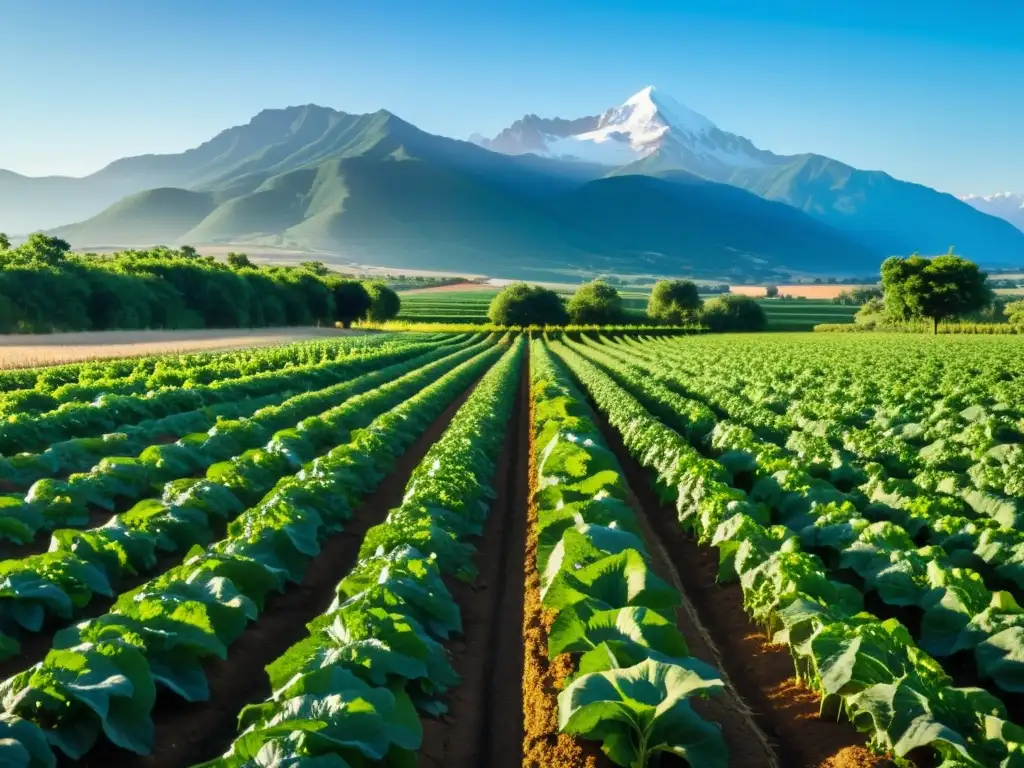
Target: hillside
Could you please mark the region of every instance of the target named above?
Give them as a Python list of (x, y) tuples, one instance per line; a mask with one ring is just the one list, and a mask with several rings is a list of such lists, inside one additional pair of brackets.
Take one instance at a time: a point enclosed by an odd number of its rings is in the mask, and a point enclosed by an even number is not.
[(1002, 220), (953, 197), (921, 185), (896, 179), (881, 171), (860, 170), (833, 159), (813, 154), (779, 155), (754, 145), (749, 139), (720, 129), (711, 121), (650, 86), (599, 115), (577, 119), (546, 119), (530, 114), (490, 139), (479, 139), (482, 145), (517, 156), (529, 153), (565, 161), (596, 160), (605, 164), (612, 175), (657, 175), (667, 171), (685, 171), (713, 181), (731, 184), (767, 199), (788, 204), (845, 233), (870, 250), (889, 255), (914, 252), (943, 253), (953, 244), (959, 253), (986, 264), (1024, 264), (1024, 234)]
[[(307, 106), (270, 120), (262, 112), (249, 126), (290, 124), (289, 138), (256, 150), (258, 135), (277, 136), (281, 131), (235, 132), (216, 154), (209, 148), (204, 181), (190, 189), (161, 188), (129, 196), (94, 217), (53, 231), (79, 247), (144, 243), (242, 243), (337, 252), (353, 260), (399, 267), (425, 266), (514, 277), (549, 270), (690, 272), (723, 277), (724, 269), (774, 274), (779, 266), (814, 269), (816, 262), (800, 250), (833, 255), (835, 268), (847, 273), (876, 267), (879, 256), (851, 246), (843, 237), (789, 207), (769, 203), (739, 189), (707, 182), (676, 190), (668, 180), (598, 181), (608, 170), (594, 164), (561, 162), (529, 155), (511, 157), (469, 143), (431, 135), (386, 112), (319, 122)], [(182, 175), (198, 161), (184, 153), (173, 171)], [(148, 167), (170, 173), (169, 161), (153, 159)], [(304, 135), (311, 122), (318, 127)]]
[(847, 273), (870, 272), (878, 267), (878, 253), (838, 235), (832, 228), (782, 203), (768, 201), (730, 185), (715, 183), (684, 172), (666, 172), (660, 176), (620, 175), (586, 184), (560, 201), (558, 209), (563, 220), (579, 227), (586, 227), (599, 238), (636, 254), (636, 258), (649, 261), (652, 269), (664, 269), (669, 263), (690, 272), (707, 271), (708, 264), (715, 264), (719, 274), (738, 276), (769, 272), (772, 268), (813, 272), (825, 258)]

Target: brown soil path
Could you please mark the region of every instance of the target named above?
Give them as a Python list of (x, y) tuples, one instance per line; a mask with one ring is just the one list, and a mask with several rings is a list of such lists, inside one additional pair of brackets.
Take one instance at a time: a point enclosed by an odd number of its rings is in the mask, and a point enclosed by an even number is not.
[(442, 719), (424, 721), (424, 741), (419, 760), (419, 768), (521, 768), (520, 752), (523, 730), (521, 712), (523, 665), (522, 623), (523, 609), (523, 574), (521, 568), (525, 535), (528, 486), (528, 372), (525, 360), (514, 409), (507, 427), (506, 442), (499, 457), (494, 482), (497, 496), (493, 501), (475, 559), (481, 573), (473, 585), (450, 579), (447, 583), (462, 611), (463, 635), (447, 645), (452, 655), (453, 666), (463, 681), (448, 697), (449, 711)]
[(317, 338), (335, 338), (347, 335), (367, 333), (367, 331), (352, 329), (344, 330), (331, 327), (281, 327), (283, 328), (128, 331), (105, 331), (44, 334), (14, 334), (0, 335), (0, 369), (51, 365), (86, 360), (160, 354), (226, 350), (235, 348), (281, 344)]
[(327, 609), (333, 599), (335, 586), (353, 567), (367, 529), (383, 521), (389, 510), (400, 504), (408, 478), (475, 387), (475, 380), (396, 462), (394, 471), (382, 481), (380, 488), (359, 505), (343, 531), (324, 542), (321, 553), (311, 562), (303, 583), (289, 586), (285, 593), (270, 595), (261, 615), (229, 649), (227, 660), (211, 659), (205, 666), (210, 685), (210, 700), (193, 704), (161, 689), (153, 716), (156, 726), (156, 742), (151, 756), (137, 756), (102, 742), (75, 766), (134, 768), (179, 768), (214, 758), (226, 751), (236, 734), (237, 713), (247, 704), (260, 701), (272, 694), (264, 667), (307, 635), (306, 623)]
[[(774, 748), (773, 763), (760, 762), (751, 754), (746, 762), (737, 760), (737, 745), (727, 737), (731, 765), (748, 767), (776, 764), (786, 768), (883, 768), (892, 762), (872, 755), (865, 746), (865, 737), (848, 724), (818, 718), (819, 697), (796, 680), (791, 656), (784, 646), (771, 644), (763, 631), (751, 623), (744, 610), (741, 590), (737, 584), (721, 585), (717, 583), (718, 558), (716, 550), (700, 546), (684, 534), (678, 523), (674, 506), (660, 504), (648, 472), (628, 453), (618, 432), (598, 413), (598, 422), (609, 446), (617, 457), (642, 508), (641, 523), (651, 534), (648, 541), (657, 561), (667, 562), (673, 582), (681, 585), (693, 628), (681, 625), (693, 655), (718, 666), (750, 712), (750, 717)], [(705, 709), (704, 716), (715, 720), (715, 715)]]

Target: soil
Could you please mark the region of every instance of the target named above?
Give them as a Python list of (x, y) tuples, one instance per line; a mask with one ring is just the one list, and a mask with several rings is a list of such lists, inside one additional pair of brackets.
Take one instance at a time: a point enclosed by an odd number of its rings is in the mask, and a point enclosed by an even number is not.
[(246, 704), (262, 701), (272, 693), (263, 668), (307, 635), (306, 624), (330, 606), (336, 584), (353, 568), (367, 529), (383, 521), (389, 510), (400, 504), (408, 478), (476, 385), (474, 381), (396, 462), (394, 469), (377, 490), (360, 504), (342, 531), (324, 542), (320, 554), (313, 559), (301, 584), (289, 586), (286, 592), (269, 596), (259, 619), (230, 647), (227, 660), (212, 659), (204, 665), (210, 685), (210, 699), (204, 702), (190, 703), (165, 690), (160, 690), (153, 716), (156, 726), (156, 738), (151, 756), (133, 755), (103, 740), (76, 766), (135, 768), (178, 768), (214, 758), (226, 751), (236, 735), (237, 715)]
[(529, 447), (528, 402), (528, 375), (525, 363), (516, 401), (494, 480), (497, 497), (492, 503), (476, 559), (480, 572), (473, 585), (455, 579), (446, 581), (462, 612), (463, 635), (448, 644), (454, 668), (463, 681), (448, 695), (449, 712), (441, 719), (424, 719), (424, 740), (419, 759), (420, 768), (519, 768), (523, 728), (522, 719), (516, 716), (522, 697), (523, 661), (522, 625), (523, 609), (523, 576), (521, 565), (525, 542), (526, 512), (528, 493), (527, 459)]
[[(522, 698), (524, 732), (521, 754), (523, 768), (608, 768), (610, 761), (591, 744), (587, 744), (570, 735), (558, 733), (557, 716), (557, 695), (565, 680), (575, 671), (570, 654), (562, 654), (552, 659), (547, 654), (549, 633), (555, 614), (543, 608), (540, 595), (540, 580), (536, 565), (538, 538), (538, 509), (533, 500), (537, 475), (533, 442), (531, 433), (528, 450), (528, 483), (529, 493), (523, 571), (525, 577), (523, 626), (524, 659), (523, 663)], [(532, 402), (528, 407), (528, 424), (533, 425)]]
[(40, 334), (16, 334), (0, 335), (0, 369), (42, 366), (94, 359), (217, 350), (288, 343), (296, 341), (361, 333), (366, 331), (336, 329), (332, 327), (287, 327), (283, 328), (180, 330), (168, 331), (107, 331)]
[[(819, 719), (819, 697), (796, 680), (791, 656), (784, 646), (771, 644), (763, 631), (751, 623), (743, 608), (742, 593), (738, 584), (724, 585), (717, 584), (718, 559), (716, 550), (699, 546), (682, 532), (673, 506), (660, 504), (647, 471), (627, 451), (617, 431), (598, 412), (597, 419), (607, 443), (617, 457), (639, 502), (641, 524), (655, 534), (648, 537), (656, 572), (666, 567), (692, 609), (680, 624), (693, 655), (717, 666), (749, 714), (737, 708), (737, 700), (720, 699), (715, 710), (707, 708), (716, 703), (714, 699), (694, 707), (709, 719), (721, 722), (730, 751), (730, 766), (781, 766), (785, 768), (882, 768), (892, 763), (869, 752), (864, 739), (849, 723)], [(770, 758), (758, 757), (755, 751), (766, 746), (762, 739), (766, 736), (774, 753)], [(761, 740), (751, 735), (742, 715), (756, 724)]]

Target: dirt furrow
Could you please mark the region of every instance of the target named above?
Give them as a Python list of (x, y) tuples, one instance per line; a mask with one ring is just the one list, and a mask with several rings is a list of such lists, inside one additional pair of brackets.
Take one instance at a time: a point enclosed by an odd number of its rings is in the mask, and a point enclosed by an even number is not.
[(334, 587), (354, 567), (366, 530), (382, 522), (390, 510), (400, 504), (409, 477), (433, 443), (437, 441), (457, 411), (475, 387), (476, 382), (450, 404), (439, 418), (396, 460), (394, 471), (383, 480), (379, 488), (358, 506), (342, 531), (324, 542), (320, 554), (311, 562), (303, 582), (268, 598), (261, 615), (229, 649), (227, 660), (213, 659), (204, 664), (210, 684), (210, 697), (206, 702), (190, 703), (165, 690), (161, 690), (153, 716), (156, 726), (156, 739), (151, 756), (137, 756), (103, 741), (75, 766), (134, 768), (178, 768), (211, 759), (225, 752), (236, 735), (237, 714), (246, 704), (260, 701), (272, 694), (264, 667), (307, 635), (306, 623), (327, 609), (334, 597)]
[[(726, 723), (719, 719), (720, 713), (705, 709), (701, 714), (722, 724), (730, 752), (730, 765), (747, 767), (775, 765), (791, 768), (881, 768), (891, 762), (873, 755), (865, 746), (865, 738), (848, 723), (819, 719), (819, 697), (795, 679), (792, 659), (786, 647), (770, 643), (764, 631), (751, 622), (744, 611), (742, 593), (738, 584), (717, 584), (718, 558), (716, 550), (700, 546), (681, 531), (674, 506), (659, 503), (650, 474), (629, 454), (619, 434), (595, 408), (595, 416), (605, 438), (620, 463), (638, 502), (640, 524), (648, 531), (656, 571), (667, 566), (670, 580), (681, 587), (688, 609), (681, 625), (693, 655), (717, 666), (725, 674), (735, 694)], [(759, 748), (746, 726), (741, 728), (740, 718), (752, 723), (769, 740), (774, 756), (757, 758)], [(744, 735), (739, 742), (728, 737), (731, 728)]]
[(493, 501), (476, 557), (480, 575), (472, 585), (454, 579), (446, 581), (462, 613), (463, 635), (448, 645), (453, 665), (463, 682), (448, 696), (449, 712), (438, 720), (424, 720), (424, 742), (419, 761), (420, 768), (519, 768), (521, 763), (522, 724), (520, 704), (522, 699), (523, 655), (522, 635), (523, 595), (522, 555), (524, 547), (528, 487), (527, 464), (529, 445), (528, 404), (528, 370), (524, 362), (521, 381), (494, 480), (497, 496)]

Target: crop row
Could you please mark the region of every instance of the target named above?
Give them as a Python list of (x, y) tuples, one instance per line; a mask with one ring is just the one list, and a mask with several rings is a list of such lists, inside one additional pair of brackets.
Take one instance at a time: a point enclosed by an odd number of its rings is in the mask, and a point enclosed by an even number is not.
[[(451, 352), (446, 349), (357, 378), (348, 384), (305, 395), (298, 411), (285, 409), (287, 427), (271, 434), (264, 423), (238, 422), (195, 436), (191, 456), (205, 457), (208, 468), (204, 479), (188, 477), (195, 464), (186, 464), (178, 478), (167, 481), (159, 498), (144, 500), (99, 527), (82, 531), (66, 529), (55, 531), (49, 552), (0, 562), (4, 582), (0, 594), (0, 622), (5, 657), (19, 651), (10, 634), (40, 631), (48, 618), (69, 620), (74, 610), (83, 608), (96, 595), (114, 596), (118, 584), (131, 575), (148, 572), (157, 567), (159, 553), (186, 551), (192, 545), (209, 543), (224, 525), (279, 486), (288, 484), (290, 476), (384, 412), (397, 405), (442, 374), (487, 349), (487, 342)], [(181, 468), (180, 462), (155, 464), (156, 469)], [(246, 449), (264, 439), (265, 447)], [(140, 491), (147, 486), (141, 482), (135, 486)], [(224, 454), (235, 458), (218, 461)]]
[[(761, 438), (741, 423), (722, 421), (709, 432), (706, 423), (693, 435), (735, 476), (747, 476), (751, 498), (770, 509), (774, 519), (799, 537), (804, 547), (820, 554), (833, 569), (856, 574), (863, 592), (873, 594), (894, 613), (909, 608), (917, 611), (909, 617), (922, 648), (941, 659), (960, 653), (972, 653), (980, 678), (992, 680), (999, 689), (1014, 693), (1024, 692), (1024, 615), (1017, 599), (1022, 593), (1024, 536), (1011, 525), (970, 513), (958, 497), (923, 488), (911, 481), (888, 477), (883, 466), (869, 462), (852, 463), (817, 451), (818, 461), (810, 461), (807, 451), (792, 452)], [(608, 370), (652, 411), (678, 431), (691, 426), (682, 415), (702, 407), (658, 383), (669, 369), (651, 362), (636, 370), (620, 356)], [(851, 493), (843, 493), (822, 474), (840, 477), (851, 487)], [(609, 365), (609, 359), (597, 349), (585, 348), (586, 353)], [(810, 441), (791, 437), (786, 443), (806, 450)], [(917, 547), (918, 538), (926, 538), (928, 546)]]
[[(57, 632), (53, 649), (42, 661), (1, 684), (6, 728), (0, 751), (14, 754), (37, 742), (40, 731), (48, 744), (75, 760), (90, 750), (102, 732), (112, 744), (144, 755), (150, 751), (155, 730), (151, 715), (158, 685), (188, 701), (203, 700), (209, 692), (201, 660), (211, 656), (225, 657), (230, 646), (259, 614), (267, 593), (301, 580), (308, 563), (319, 553), (319, 542), (342, 529), (357, 503), (385, 477), (394, 461), (501, 352), (493, 346), (456, 367), (371, 422), (366, 428), (339, 435), (344, 442), (275, 486), (258, 505), (247, 510), (229, 524), (227, 537), (204, 549), (195, 546), (182, 564), (118, 598), (109, 613)], [(27, 727), (34, 736), (24, 738)]]
[(365, 354), (349, 355), (339, 361), (292, 366), (237, 378), (227, 378), (210, 383), (192, 386), (170, 386), (143, 393), (124, 394), (101, 394), (89, 402), (70, 402), (43, 414), (21, 413), (12, 414), (0, 424), (0, 455), (43, 450), (54, 443), (74, 437), (95, 435), (113, 431), (119, 426), (193, 410), (213, 404), (263, 396), (288, 389), (298, 391), (319, 388), (372, 367), (375, 358), (403, 352), (407, 345), (402, 340), (367, 347)]
[(442, 696), (459, 681), (442, 644), (462, 629), (460, 610), (441, 577), (449, 576), (471, 581), (475, 578), (471, 539), (481, 535), (493, 491), (490, 486), (518, 382), (525, 344), (522, 337), (485, 376), (411, 475), (401, 505), (389, 513), (387, 521), (367, 531), (356, 566), (336, 586), (336, 598), (329, 609), (308, 624), (309, 635), (266, 668), (273, 693), (266, 701), (245, 707), (238, 720), (241, 733), (223, 757), (205, 764), (210, 768), (239, 768), (273, 758), (274, 764), (292, 764), (304, 760), (333, 758), (331, 765), (395, 765), (414, 761), (423, 736), (418, 713), (437, 716), (446, 710)]
[(210, 471), (212, 466), (271, 440), (275, 432), (297, 424), (301, 420), (344, 401), (349, 397), (388, 381), (398, 372), (404, 373), (462, 347), (468, 342), (453, 345), (412, 345), (411, 349), (368, 358), (338, 383), (283, 399), (260, 408), (246, 418), (218, 420), (211, 425), (199, 424), (200, 429), (182, 436), (174, 443), (149, 444), (136, 456), (112, 456), (103, 458), (88, 472), (72, 474), (67, 480), (45, 479), (36, 481), (22, 497), (11, 495), (0, 498), (0, 537), (19, 543), (29, 542), (40, 531), (62, 526), (78, 527), (87, 523), (90, 509), (113, 510), (117, 504), (130, 503), (149, 496), (166, 483)]
[(558, 699), (558, 727), (563, 732), (601, 741), (604, 752), (617, 765), (642, 767), (663, 751), (688, 759), (689, 765), (726, 766), (728, 752), (719, 727), (702, 719), (691, 707), (692, 699), (720, 692), (725, 687), (716, 669), (692, 657), (674, 618), (681, 594), (653, 572), (644, 535), (629, 504), (629, 490), (615, 458), (605, 445), (575, 387), (538, 339), (531, 350), (531, 388), (534, 465), (536, 473), (537, 542), (536, 559), (541, 605), (554, 616), (547, 637), (549, 659), (573, 653), (577, 669)]
[(552, 347), (567, 364), (615, 429), (620, 431), (629, 452), (656, 475), (659, 494), (676, 504), (681, 524), (703, 543), (718, 547), (722, 564), (721, 579), (738, 579), (751, 617), (766, 628), (774, 641), (787, 644), (796, 661), (798, 672), (821, 697), (823, 709), (835, 708), (846, 713), (855, 726), (869, 734), (872, 745), (901, 757), (922, 746), (959, 765), (976, 766), (1005, 765), (1024, 739), (1024, 730), (1009, 722), (1004, 705), (982, 689), (956, 687), (937, 662), (917, 647), (905, 627), (893, 619), (882, 621), (862, 610), (863, 597), (854, 587), (831, 579), (821, 559), (803, 550), (799, 539), (786, 526), (770, 526), (765, 507), (728, 483), (733, 475), (724, 465), (700, 454), (686, 437), (664, 425), (602, 369), (567, 346), (556, 342)]

